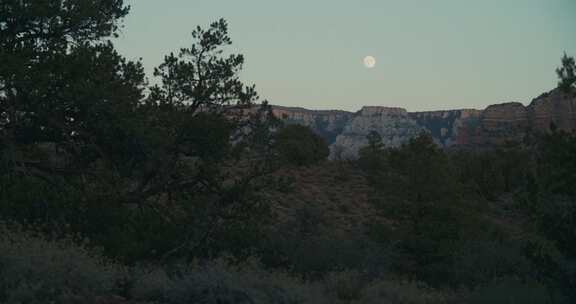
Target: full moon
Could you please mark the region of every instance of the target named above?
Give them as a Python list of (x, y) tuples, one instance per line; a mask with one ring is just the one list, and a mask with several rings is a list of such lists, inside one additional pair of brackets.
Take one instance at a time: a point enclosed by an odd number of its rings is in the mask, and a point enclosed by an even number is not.
[(376, 59), (372, 56), (366, 56), (363, 60), (365, 67), (370, 69), (375, 67), (376, 63)]

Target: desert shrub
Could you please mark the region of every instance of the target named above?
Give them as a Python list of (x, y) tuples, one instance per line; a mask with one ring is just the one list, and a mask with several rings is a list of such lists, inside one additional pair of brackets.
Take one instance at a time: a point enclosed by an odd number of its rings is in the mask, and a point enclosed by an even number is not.
[(383, 279), (385, 278), (375, 278), (366, 273), (354, 271), (343, 271), (328, 274), (324, 280), (324, 296), (332, 303), (341, 303), (370, 304), (383, 303), (406, 304), (414, 304), (455, 303), (455, 299), (459, 298), (452, 292), (436, 290), (428, 287), (424, 283), (404, 281), (397, 278)]
[(249, 261), (240, 266), (230, 259), (220, 259), (204, 262), (196, 262), (188, 266), (173, 266), (159, 265), (124, 267), (106, 260), (96, 251), (76, 242), (71, 238), (56, 240), (41, 236), (39, 233), (27, 231), (13, 225), (4, 225), (0, 226), (0, 303), (12, 304), (29, 303), (123, 303), (129, 300), (133, 303), (312, 303), (321, 303), (321, 290), (315, 283), (306, 283), (281, 272), (271, 272), (264, 270), (257, 262)]
[(459, 303), (459, 296), (452, 292), (448, 291), (443, 291), (432, 289), (421, 283), (409, 282), (404, 282), (396, 280), (378, 280), (368, 285), (364, 291), (361, 300), (357, 303), (368, 304), (386, 303), (403, 304), (436, 304)]
[[(408, 281), (392, 276), (385, 278), (385, 271), (376, 274), (365, 271), (349, 270), (330, 272), (314, 280), (305, 280), (285, 271), (265, 269), (258, 261), (250, 259), (241, 263), (234, 259), (224, 258), (206, 261), (198, 261), (185, 265), (158, 265), (123, 267), (105, 260), (98, 253), (84, 245), (76, 243), (71, 239), (52, 240), (34, 232), (24, 231), (18, 227), (3, 225), (0, 229), (0, 301), (8, 304), (25, 303), (127, 303), (142, 304), (146, 303), (167, 304), (194, 303), (287, 303), (353, 303), (357, 304), (388, 303), (414, 304), (427, 303), (460, 303), (464, 297), (472, 303), (483, 303), (511, 299), (517, 301), (529, 299), (528, 303), (557, 303), (560, 298), (542, 285), (536, 282), (504, 279), (489, 282), (469, 293), (457, 293), (447, 290), (432, 289), (423, 283)], [(539, 302), (542, 298), (547, 301), (552, 296), (555, 302)]]
[(526, 253), (539, 268), (542, 275), (554, 285), (562, 288), (565, 294), (576, 297), (576, 257), (576, 191), (574, 186), (576, 182), (576, 133), (569, 133), (553, 130), (553, 132), (540, 138), (535, 148), (533, 173), (528, 180), (527, 185), (519, 191), (515, 196), (518, 208), (527, 219), (526, 229), (532, 230), (541, 235), (541, 241), (534, 237), (526, 248)]
[(458, 252), (454, 260), (454, 264), (451, 268), (451, 274), (454, 278), (454, 282), (459, 282), (459, 286), (464, 286), (471, 288), (489, 283), (495, 279), (508, 276), (516, 276), (526, 278), (534, 278), (536, 277), (533, 263), (523, 254), (523, 243), (509, 240), (505, 242), (496, 240), (484, 239), (472, 239), (463, 243)]
[(91, 301), (98, 297), (116, 293), (116, 283), (122, 272), (121, 268), (92, 253), (84, 246), (75, 244), (70, 239), (54, 241), (30, 232), (26, 232), (19, 228), (2, 224), (0, 228), (0, 302), (9, 304), (26, 303), (74, 303)]
[(324, 293), (336, 303), (347, 303), (360, 300), (363, 294), (363, 290), (370, 281), (368, 277), (364, 274), (356, 271), (344, 271), (340, 272), (336, 272), (327, 274), (324, 280)]
[(483, 151), (479, 152), (469, 151), (460, 151), (449, 154), (450, 158), (456, 169), (456, 175), (461, 182), (470, 186), (484, 198), (494, 201), (504, 194), (515, 190), (522, 186), (526, 183), (526, 178), (530, 173), (532, 164), (530, 151), (516, 146), (506, 146), (490, 151)]
[[(371, 201), (387, 219), (393, 220), (391, 224), (376, 223), (369, 226), (368, 234), (372, 240), (392, 246), (391, 264), (395, 272), (418, 281), (423, 281), (433, 286), (470, 287), (488, 283), (497, 278), (511, 275), (527, 278), (537, 277), (534, 263), (524, 255), (524, 244), (510, 237), (511, 231), (521, 228), (519, 222), (498, 205), (491, 210), (491, 205), (485, 198), (495, 198), (522, 185), (522, 181), (514, 181), (529, 171), (521, 165), (527, 162), (526, 153), (511, 149), (482, 154), (470, 154), (464, 153), (448, 154), (438, 148), (427, 134), (423, 134), (398, 148), (383, 149), (369, 147), (363, 150), (359, 164), (377, 190)], [(506, 225), (496, 224), (505, 216), (511, 221)], [(493, 159), (502, 161), (488, 166), (483, 165)], [(368, 166), (363, 165), (363, 161), (377, 164)], [(502, 174), (503, 179), (496, 178), (494, 174)]]
[(366, 272), (352, 271), (343, 271), (327, 273), (323, 279), (312, 281), (305, 281), (280, 271), (265, 271), (260, 264), (255, 262), (246, 263), (239, 266), (225, 259), (219, 259), (204, 263), (196, 263), (168, 271), (157, 268), (139, 271), (136, 275), (135, 283), (131, 291), (132, 300), (170, 304), (189, 303), (300, 303), (369, 304), (376, 303), (413, 304), (456, 303), (457, 296), (454, 292), (432, 289), (422, 283), (404, 282), (396, 278), (387, 280), (375, 278)]
[(160, 303), (178, 304), (191, 303), (221, 304), (230, 303), (322, 303), (320, 291), (315, 284), (307, 284), (284, 273), (278, 272), (273, 273), (265, 270), (256, 262), (251, 262), (238, 266), (225, 259), (218, 259), (205, 263), (197, 263), (168, 272), (164, 270), (157, 269), (139, 274), (131, 293), (134, 299), (140, 301), (152, 301)]
[(452, 271), (458, 249), (471, 232), (470, 228), (477, 222), (476, 215), (472, 212), (474, 200), (464, 199), (464, 187), (456, 178), (452, 164), (446, 154), (438, 148), (431, 137), (424, 133), (400, 147), (387, 149), (373, 148), (364, 149), (360, 162), (361, 168), (363, 160), (369, 157), (368, 163), (378, 163), (364, 170), (376, 191), (370, 201), (387, 218), (392, 220), (392, 224), (382, 223), (371, 225), (368, 232), (372, 239), (395, 248), (398, 254), (393, 264), (396, 271), (410, 276), (416, 280), (421, 280), (438, 285), (456, 283)]
[(270, 228), (259, 250), (263, 263), (270, 268), (288, 269), (293, 273), (310, 278), (320, 278), (330, 272), (346, 270), (356, 270), (360, 271), (369, 270), (373, 272), (381, 271), (387, 267), (388, 248), (367, 238), (361, 231), (343, 231), (336, 229), (321, 209), (310, 203), (295, 210), (292, 216)]
[(282, 160), (286, 163), (298, 166), (306, 166), (311, 165), (327, 158), (329, 154), (329, 150), (328, 145), (324, 139), (315, 133), (308, 127), (300, 125), (288, 125), (278, 131), (275, 135), (275, 139), (274, 148)]
[(523, 281), (514, 277), (506, 277), (494, 281), (479, 288), (468, 296), (466, 302), (472, 304), (492, 303), (497, 304), (524, 303), (529, 304), (564, 303), (568, 303), (563, 297), (551, 291), (542, 284), (535, 281)]
[[(385, 255), (377, 250), (377, 246), (367, 240), (360, 239), (356, 240), (349, 237), (330, 235), (325, 234), (323, 235), (307, 237), (299, 241), (295, 239), (291, 240), (287, 240), (288, 244), (296, 244), (291, 248), (285, 248), (285, 257), (292, 270), (297, 273), (305, 275), (309, 277), (320, 277), (327, 272), (348, 269), (364, 270), (370, 265), (377, 267), (384, 267)], [(382, 262), (382, 265), (376, 265), (378, 261)], [(378, 253), (383, 254), (378, 257)]]

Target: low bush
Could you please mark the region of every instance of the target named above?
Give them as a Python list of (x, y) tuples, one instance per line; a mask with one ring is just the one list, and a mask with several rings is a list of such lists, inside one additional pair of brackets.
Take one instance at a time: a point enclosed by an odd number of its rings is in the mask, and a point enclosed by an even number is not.
[(0, 303), (13, 304), (28, 303), (33, 304), (47, 303), (146, 304), (150, 303), (163, 304), (197, 303), (216, 304), (249, 303), (307, 304), (338, 303), (447, 303), (448, 294), (429, 289), (419, 284), (390, 280), (384, 281), (376, 279), (372, 274), (356, 271), (337, 271), (312, 281), (303, 279), (279, 270), (273, 271), (265, 269), (256, 260), (250, 259), (239, 264), (234, 259), (222, 258), (206, 261), (198, 261), (184, 265), (156, 265), (127, 267), (107, 260), (98, 253), (84, 244), (79, 244), (70, 238), (55, 240), (11, 225), (1, 224), (0, 233)]
[(85, 246), (75, 244), (69, 239), (53, 241), (30, 232), (26, 232), (14, 225), (0, 224), (0, 302), (8, 304), (31, 303), (89, 303), (97, 298), (117, 293), (117, 281), (121, 276), (123, 270), (119, 267), (90, 252)]

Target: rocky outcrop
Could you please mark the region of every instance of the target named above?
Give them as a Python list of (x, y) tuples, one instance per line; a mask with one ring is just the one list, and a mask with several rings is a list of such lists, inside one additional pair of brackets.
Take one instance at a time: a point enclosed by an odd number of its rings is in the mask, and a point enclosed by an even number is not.
[(529, 130), (530, 122), (528, 118), (528, 111), (526, 107), (520, 103), (514, 102), (506, 103), (488, 106), (483, 112), (480, 119), (480, 141), (475, 143), (484, 146), (490, 146), (501, 145), (510, 142), (521, 142)]
[(275, 116), (284, 120), (284, 122), (304, 125), (308, 126), (318, 134), (325, 138), (328, 143), (331, 144), (335, 142), (337, 136), (343, 132), (345, 126), (352, 118), (354, 114), (350, 112), (335, 110), (310, 110), (302, 108), (289, 107), (273, 106), (272, 110)]
[(532, 129), (539, 133), (548, 132), (552, 126), (558, 128), (559, 130), (570, 131), (576, 130), (576, 92), (565, 93), (560, 90), (556, 89), (537, 98), (532, 101), (528, 108), (528, 113)]
[(388, 147), (394, 147), (398, 146), (419, 134), (423, 129), (415, 120), (410, 117), (405, 109), (398, 108), (376, 107), (364, 107), (349, 121), (341, 134), (337, 136), (335, 143), (331, 147), (331, 157), (336, 158), (352, 158), (357, 157), (358, 151), (368, 143), (366, 136), (372, 131), (378, 132), (382, 138), (384, 144)]
[(434, 111), (409, 113), (410, 117), (414, 119), (418, 125), (429, 131), (432, 136), (438, 144), (444, 147), (449, 147), (457, 145), (464, 145), (473, 142), (482, 111), (473, 109), (464, 109), (460, 110)]
[(483, 110), (470, 109), (408, 113), (405, 109), (384, 107), (364, 107), (356, 113), (332, 110), (313, 111), (301, 108), (273, 107), (274, 114), (289, 123), (308, 125), (330, 143), (332, 157), (352, 158), (357, 156), (359, 149), (367, 144), (366, 136), (372, 131), (378, 132), (387, 146), (392, 147), (400, 145), (424, 130), (430, 133), (439, 146), (450, 148), (489, 148), (512, 142), (522, 142), (530, 132), (544, 133), (549, 132), (551, 127), (570, 132), (576, 131), (576, 92), (566, 93), (556, 89), (533, 100), (529, 106), (516, 102), (512, 102), (492, 105)]

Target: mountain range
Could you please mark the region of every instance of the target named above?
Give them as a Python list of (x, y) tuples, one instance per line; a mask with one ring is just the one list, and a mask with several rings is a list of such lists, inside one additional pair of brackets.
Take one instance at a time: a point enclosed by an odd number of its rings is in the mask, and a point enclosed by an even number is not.
[(466, 148), (479, 149), (495, 147), (509, 143), (520, 143), (528, 139), (531, 135), (546, 133), (554, 129), (570, 132), (576, 131), (576, 92), (563, 92), (557, 88), (532, 100), (527, 106), (518, 102), (510, 102), (491, 105), (482, 110), (474, 109), (465, 109), (419, 112), (409, 112), (402, 108), (371, 106), (362, 107), (357, 113), (338, 110), (313, 110), (291, 107), (273, 106), (274, 115), (289, 124), (300, 124), (308, 126), (327, 141), (330, 146), (331, 158), (355, 158), (360, 148), (367, 144), (366, 136), (372, 131), (378, 132), (387, 147), (396, 147), (423, 132), (429, 132), (439, 146), (446, 148)]

